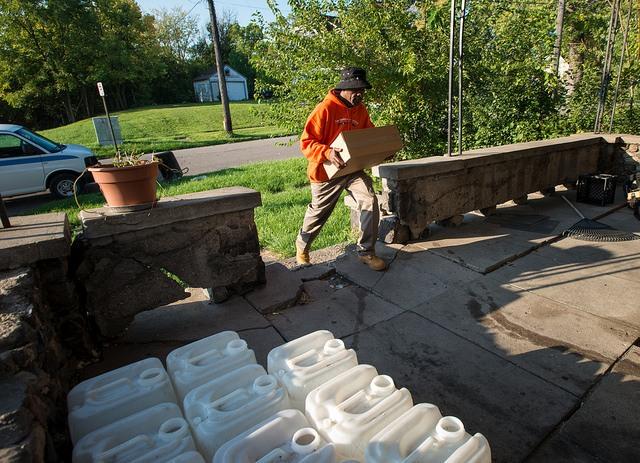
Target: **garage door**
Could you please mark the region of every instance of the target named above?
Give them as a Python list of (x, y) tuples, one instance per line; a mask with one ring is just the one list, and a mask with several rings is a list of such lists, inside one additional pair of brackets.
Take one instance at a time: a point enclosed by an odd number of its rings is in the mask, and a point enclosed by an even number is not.
[(227, 90), (229, 99), (233, 101), (245, 100), (247, 97), (245, 93), (245, 88), (243, 82), (227, 82)]

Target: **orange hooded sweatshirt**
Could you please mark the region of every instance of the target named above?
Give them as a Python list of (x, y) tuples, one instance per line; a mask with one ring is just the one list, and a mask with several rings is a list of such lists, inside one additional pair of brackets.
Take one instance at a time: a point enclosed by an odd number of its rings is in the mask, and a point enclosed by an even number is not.
[(374, 127), (370, 119), (367, 109), (362, 103), (351, 108), (338, 98), (336, 90), (331, 90), (321, 103), (317, 105), (307, 120), (301, 139), (301, 149), (308, 162), (307, 175), (312, 183), (328, 182), (328, 177), (322, 164), (329, 159), (331, 149), (330, 145), (341, 132), (349, 130), (354, 130)]

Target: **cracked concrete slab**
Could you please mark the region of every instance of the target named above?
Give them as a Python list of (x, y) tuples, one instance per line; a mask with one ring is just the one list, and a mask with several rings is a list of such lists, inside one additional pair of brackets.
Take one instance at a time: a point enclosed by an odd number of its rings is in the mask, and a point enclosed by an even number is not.
[(133, 343), (144, 343), (158, 341), (193, 341), (226, 330), (238, 331), (269, 326), (269, 321), (260, 314), (243, 298), (236, 296), (220, 304), (211, 304), (202, 290), (191, 289), (191, 297), (150, 311), (137, 314), (134, 320), (118, 342)]
[[(580, 220), (560, 196), (565, 196), (575, 203), (575, 192), (563, 190), (552, 197), (546, 197), (538, 193), (530, 194), (527, 205), (516, 205), (512, 201), (499, 205), (495, 213), (485, 218), (476, 213), (465, 214), (465, 224), (456, 228), (445, 228), (431, 225), (431, 234), (428, 240), (417, 241), (415, 245), (481, 273), (489, 273), (504, 264), (520, 257), (547, 243), (555, 240), (568, 228)], [(591, 217), (598, 216), (612, 208), (586, 204), (579, 204), (585, 216)]]
[(598, 220), (599, 222), (604, 223), (616, 229), (631, 232), (636, 234), (640, 234), (640, 220), (634, 219), (632, 210), (626, 207)]
[[(464, 284), (478, 277), (478, 273), (462, 267), (451, 261), (427, 251), (423, 251), (415, 245), (408, 245), (398, 252), (394, 262), (373, 287), (373, 292), (405, 309), (410, 309), (444, 292), (453, 285)], [(348, 278), (353, 277), (349, 273)]]
[(240, 337), (246, 341), (250, 349), (254, 350), (257, 362), (266, 368), (267, 364), (267, 358), (268, 354), (272, 349), (285, 343), (286, 341), (273, 326), (261, 329), (251, 329), (242, 331), (238, 333)]
[[(362, 288), (355, 286), (350, 286), (339, 289), (327, 288), (325, 298), (316, 300), (304, 305), (298, 305), (269, 317), (275, 328), (289, 341), (313, 331), (324, 329), (331, 331), (337, 337), (342, 337), (361, 330), (401, 313), (402, 309), (381, 299)], [(318, 285), (324, 282), (328, 287), (329, 283), (324, 281), (312, 282)], [(316, 289), (316, 294), (320, 291)]]
[(316, 264), (305, 266), (301, 266), (291, 269), (292, 273), (297, 277), (303, 282), (311, 281), (315, 280), (324, 279), (329, 277), (335, 274), (335, 268), (325, 263)]
[[(337, 273), (365, 288), (371, 289), (382, 277), (384, 273), (371, 270), (366, 265), (359, 261), (356, 250), (353, 244), (346, 249), (345, 253), (338, 257), (335, 262), (335, 268)], [(398, 253), (405, 246), (397, 244), (387, 244), (379, 242), (376, 245), (376, 254), (385, 261), (390, 269), (394, 267), (394, 261)]]
[(588, 270), (595, 274), (612, 276), (640, 283), (640, 266), (637, 261), (640, 256), (640, 240), (615, 242), (588, 242), (570, 238), (566, 238), (547, 246), (543, 247), (535, 252), (539, 255), (549, 259), (560, 265), (571, 265), (577, 268)]
[(480, 273), (488, 273), (501, 265), (529, 252), (540, 245), (536, 240), (540, 238), (540, 234), (529, 233), (506, 228), (495, 223), (474, 222), (466, 224), (454, 229), (440, 229), (435, 231), (428, 240), (418, 241), (414, 245)]
[(302, 281), (301, 276), (297, 272), (293, 272), (279, 262), (266, 266), (265, 271), (266, 283), (256, 288), (244, 296), (249, 303), (257, 310), (261, 313), (270, 313), (293, 306), (298, 300), (302, 291)]
[(555, 302), (524, 290), (483, 277), (472, 282), (464, 288), (453, 288), (412, 310), (417, 313), (482, 347), (580, 397), (630, 345), (636, 339), (637, 333), (628, 327)]
[(576, 403), (576, 397), (490, 352), (411, 312), (405, 313), (346, 338), (344, 343), (357, 350), (359, 362), (374, 365), (380, 373), (390, 375), (398, 386), (406, 387), (411, 391), (414, 403), (426, 402), (436, 404), (443, 414), (459, 417), (469, 433), (482, 432), (490, 442), (494, 462), (520, 462)]
[(491, 273), (489, 277), (501, 282), (510, 284), (550, 299), (593, 314), (597, 316), (625, 323), (640, 329), (640, 312), (637, 307), (640, 299), (640, 287), (634, 282), (611, 275), (598, 273), (588, 268), (583, 268), (578, 264), (560, 264), (537, 253), (532, 253)]
[(640, 457), (638, 446), (638, 418), (640, 414), (640, 347), (634, 345), (594, 389), (581, 406), (557, 431), (554, 435), (540, 446), (529, 461), (536, 462), (576, 462), (580, 461), (601, 462), (637, 462)]

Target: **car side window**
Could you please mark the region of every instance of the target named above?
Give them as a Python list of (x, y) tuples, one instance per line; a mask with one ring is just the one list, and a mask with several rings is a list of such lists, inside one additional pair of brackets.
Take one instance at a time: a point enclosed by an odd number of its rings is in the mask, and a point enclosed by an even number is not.
[(0, 134), (0, 159), (5, 158), (43, 154), (43, 151), (31, 144), (23, 140), (16, 136), (9, 134)]

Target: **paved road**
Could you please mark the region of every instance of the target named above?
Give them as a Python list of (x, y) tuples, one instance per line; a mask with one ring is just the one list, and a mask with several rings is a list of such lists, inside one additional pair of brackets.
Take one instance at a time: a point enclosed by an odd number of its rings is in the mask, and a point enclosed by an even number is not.
[(276, 138), (234, 143), (205, 147), (177, 150), (174, 153), (181, 167), (189, 168), (188, 175), (197, 175), (205, 173), (257, 162), (285, 159), (302, 156), (296, 137), (280, 137)]
[[(264, 161), (287, 159), (302, 156), (296, 137), (287, 136), (275, 138), (202, 147), (178, 150), (173, 151), (181, 168), (188, 168), (188, 175), (197, 175), (243, 165)], [(39, 193), (12, 198), (4, 198), (10, 216), (24, 212), (53, 200), (48, 192)]]

